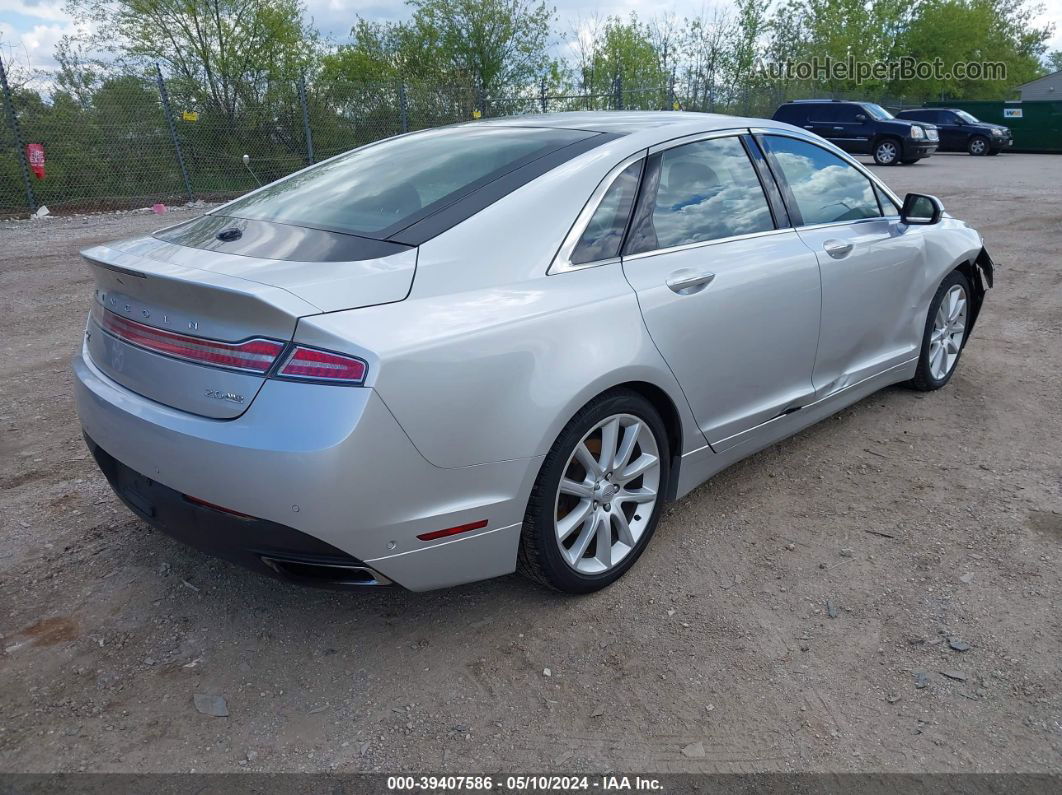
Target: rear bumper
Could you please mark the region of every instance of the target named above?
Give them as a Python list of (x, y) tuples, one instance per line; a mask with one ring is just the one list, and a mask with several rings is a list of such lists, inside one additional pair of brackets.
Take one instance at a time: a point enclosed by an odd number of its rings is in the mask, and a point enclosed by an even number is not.
[[(142, 519), (153, 520), (145, 506), (155, 508), (159, 528), (205, 550), (267, 574), (283, 573), (263, 560), (262, 550), (334, 558), (353, 566), (362, 564), (380, 576), (412, 590), (428, 590), (498, 576), (514, 571), (521, 522), (541, 457), (450, 469), (436, 467), (423, 458), (373, 389), (276, 382), (267, 383), (244, 414), (235, 420), (209, 419), (170, 409), (127, 390), (99, 371), (83, 352), (74, 359), (76, 402), (84, 433), (105, 456), (100, 465), (119, 494)], [(485, 520), (487, 525), (474, 531), (429, 542), (418, 540), (417, 535)], [(253, 517), (250, 522), (186, 501), (186, 496)], [(115, 461), (114, 471), (107, 474), (108, 459)], [(136, 497), (149, 498), (138, 508)]]
[(86, 435), (85, 440), (98, 465), (118, 497), (138, 516), (153, 527), (208, 554), (231, 561), (258, 573), (322, 587), (343, 587), (386, 585), (391, 582), (359, 560), (316, 538), (284, 525), (222, 510), (195, 502), (179, 492), (140, 474), (121, 463)]

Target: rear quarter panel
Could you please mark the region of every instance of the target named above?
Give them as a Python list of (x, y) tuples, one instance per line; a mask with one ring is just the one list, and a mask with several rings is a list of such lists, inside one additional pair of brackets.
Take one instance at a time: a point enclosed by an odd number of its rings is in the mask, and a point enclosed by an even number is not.
[(553, 276), (541, 275), (521, 282), (421, 297), (415, 294), (401, 303), (303, 319), (296, 333), (298, 340), (335, 349), (351, 339), (373, 352), (376, 365), (370, 381), (423, 456), (438, 467), (460, 467), (545, 454), (570, 418), (597, 394), (627, 381), (645, 381), (660, 387), (673, 400), (682, 422), (684, 446), (692, 450), (704, 444), (679, 386), (645, 331), (635, 296), (617, 263)]

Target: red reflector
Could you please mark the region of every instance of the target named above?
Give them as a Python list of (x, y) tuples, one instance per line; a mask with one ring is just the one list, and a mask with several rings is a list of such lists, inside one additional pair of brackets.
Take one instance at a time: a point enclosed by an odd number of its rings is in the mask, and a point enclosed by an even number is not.
[(228, 343), (171, 332), (131, 320), (104, 310), (101, 326), (106, 332), (123, 341), (135, 346), (190, 362), (264, 374), (269, 370), (284, 348), (283, 344), (265, 339), (254, 339), (239, 343)]
[(358, 358), (301, 346), (296, 346), (279, 370), (277, 376), (302, 379), (361, 384), (364, 380), (367, 367), (366, 363)]
[(238, 518), (247, 519), (255, 519), (252, 516), (230, 509), (187, 495), (183, 495), (186, 501), (195, 505), (217, 511), (232, 515)]
[(487, 519), (478, 521), (446, 529), (421, 534), (416, 537), (423, 541), (429, 541), (466, 532), (483, 528), (488, 524)]

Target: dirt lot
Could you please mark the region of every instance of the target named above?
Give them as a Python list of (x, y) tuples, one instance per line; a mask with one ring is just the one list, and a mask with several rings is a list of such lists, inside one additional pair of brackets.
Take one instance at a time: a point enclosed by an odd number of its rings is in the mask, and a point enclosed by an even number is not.
[[(951, 212), (977, 225), (1004, 266), (958, 372), (946, 390), (924, 395), (892, 388), (731, 469), (671, 508), (644, 558), (622, 581), (586, 599), (556, 596), (515, 577), (426, 595), (389, 590), (337, 594), (289, 587), (207, 558), (147, 528), (120, 505), (86, 453), (73, 408), (68, 361), (78, 343), (91, 288), (76, 251), (92, 243), (147, 232), (161, 223), (154, 215), (118, 215), (0, 223), (0, 540), (0, 770), (15, 771), (623, 771), (1062, 771), (1062, 454), (1062, 157), (1006, 154), (992, 159), (945, 155), (881, 173), (900, 192), (915, 189), (939, 194)], [(212, 718), (195, 710), (193, 694), (224, 696), (230, 716)]]

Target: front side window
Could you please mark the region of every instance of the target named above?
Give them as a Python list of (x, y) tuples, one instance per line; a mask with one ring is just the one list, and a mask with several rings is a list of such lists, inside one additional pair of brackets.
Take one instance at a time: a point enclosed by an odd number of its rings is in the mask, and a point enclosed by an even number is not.
[(979, 120), (971, 114), (963, 110), (955, 111), (955, 115), (964, 122), (970, 124), (980, 124)]
[(626, 253), (637, 253), (770, 230), (774, 228), (768, 203), (753, 166), (738, 137), (723, 137), (678, 146), (652, 156), (647, 163), (643, 190), (638, 203)]
[(893, 119), (894, 117), (891, 113), (883, 108), (879, 105), (872, 103), (864, 103), (861, 107), (873, 118), (877, 120), (884, 120)]
[(858, 106), (842, 104), (838, 106), (836, 120), (839, 122), (844, 122), (853, 123), (858, 121), (857, 116), (862, 115), (867, 115)]
[(848, 221), (881, 216), (881, 212), (870, 180), (851, 165), (835, 155), (811, 143), (783, 136), (766, 136), (766, 141), (791, 191), (804, 225), (810, 225)]
[(620, 173), (608, 189), (583, 232), (570, 257), (571, 264), (581, 264), (618, 257), (623, 240), (623, 236), (634, 200), (642, 167), (643, 160), (638, 160)]

